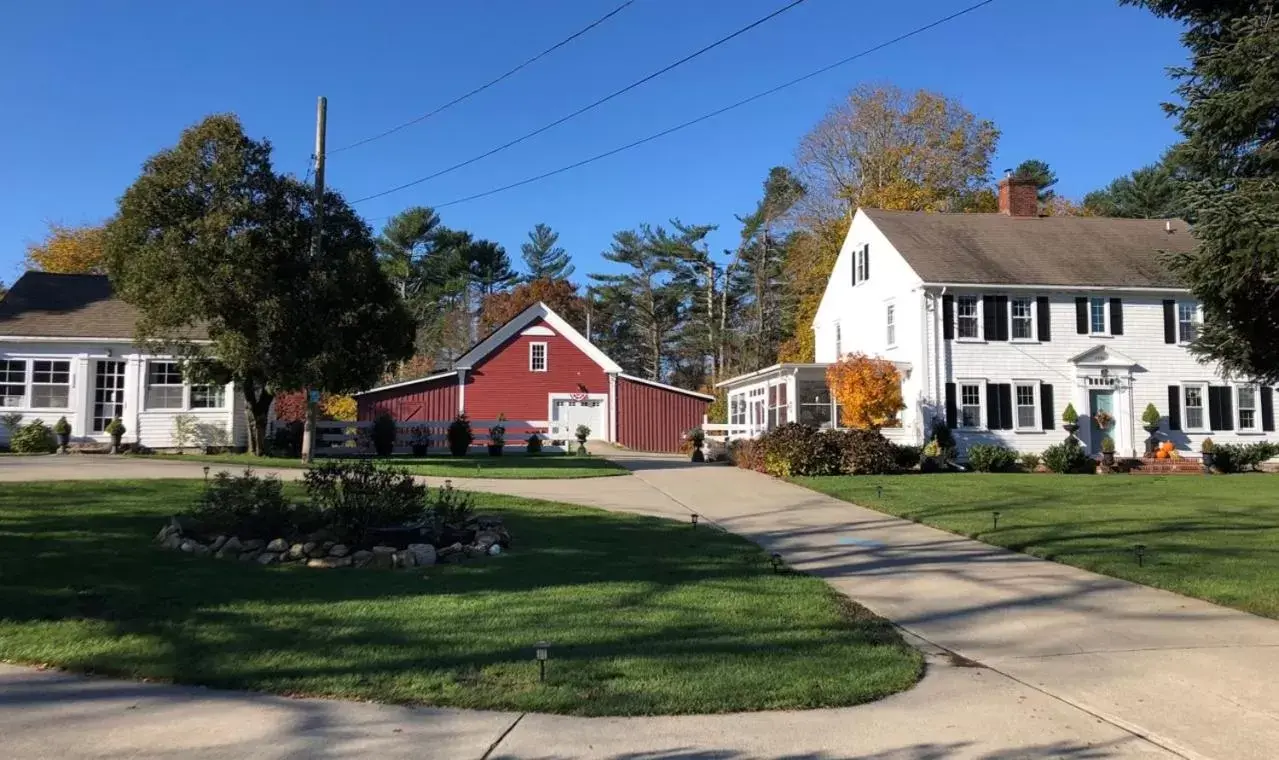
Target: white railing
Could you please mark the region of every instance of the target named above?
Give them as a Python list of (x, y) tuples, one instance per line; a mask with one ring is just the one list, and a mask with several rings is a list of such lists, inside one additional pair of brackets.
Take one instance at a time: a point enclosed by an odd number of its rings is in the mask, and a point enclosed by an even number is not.
[[(717, 423), (704, 423), (701, 428), (705, 434), (706, 439), (723, 443), (733, 440), (757, 438), (766, 431), (765, 426), (738, 425)], [(915, 429), (911, 427), (901, 427), (889, 428), (880, 428), (880, 433), (889, 441), (893, 443), (914, 445), (918, 443)]]
[[(373, 421), (318, 421), (316, 444), (314, 454), (318, 457), (340, 457), (375, 454), (371, 437)], [(412, 454), (415, 445), (426, 444), (430, 453), (438, 454), (448, 450), (447, 430), (452, 421), (396, 421), (396, 439), (392, 454)], [(547, 421), (522, 421), (502, 420), (479, 421), (471, 420), (471, 428), (474, 438), (472, 446), (487, 446), (490, 442), (490, 429), (500, 425), (505, 429), (503, 449), (520, 449), (525, 447), (529, 436), (536, 433), (544, 439), (544, 443), (550, 444)]]

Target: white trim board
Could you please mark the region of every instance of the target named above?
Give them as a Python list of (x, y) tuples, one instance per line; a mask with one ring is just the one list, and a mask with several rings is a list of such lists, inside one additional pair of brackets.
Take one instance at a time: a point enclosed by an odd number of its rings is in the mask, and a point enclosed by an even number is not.
[(707, 400), (712, 402), (716, 399), (714, 396), (681, 388), (656, 381), (646, 379), (622, 373), (618, 373), (618, 377), (634, 382), (651, 386)]
[(608, 373), (621, 373), (623, 369), (598, 348), (592, 344), (573, 327), (542, 302), (532, 305), (491, 334), (455, 362), (457, 369), (471, 369), (474, 365), (488, 356), (539, 318), (547, 322), (551, 329), (568, 340)]
[(452, 376), (457, 374), (457, 370), (448, 370), (448, 371), (420, 378), (394, 383), (373, 388), (367, 390), (352, 394), (353, 397), (361, 396), (388, 390), (395, 389), (415, 384), (437, 380)]

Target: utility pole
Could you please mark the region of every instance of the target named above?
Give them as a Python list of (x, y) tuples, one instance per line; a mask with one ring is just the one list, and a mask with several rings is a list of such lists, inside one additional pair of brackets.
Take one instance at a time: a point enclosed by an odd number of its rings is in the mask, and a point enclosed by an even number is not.
[[(314, 230), (311, 245), (311, 257), (313, 261), (320, 258), (323, 243), (322, 234), (324, 213), (327, 98), (321, 95), (317, 101), (315, 144), (315, 178), (313, 206)], [(302, 448), (302, 461), (307, 464), (313, 459), (315, 444), (318, 397), (321, 389), (309, 387), (306, 391), (306, 412)]]

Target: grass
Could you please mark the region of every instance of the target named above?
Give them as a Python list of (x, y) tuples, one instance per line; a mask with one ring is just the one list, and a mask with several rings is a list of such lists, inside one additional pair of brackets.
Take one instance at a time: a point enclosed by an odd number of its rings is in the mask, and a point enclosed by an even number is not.
[[(766, 554), (745, 539), (684, 523), (511, 497), (476, 494), (478, 508), (504, 517), (516, 543), (500, 556), (412, 571), (322, 571), (200, 558), (160, 549), (151, 542), (166, 516), (194, 498), (202, 485), (185, 480), (94, 483), (11, 483), (0, 495), (0, 659), (111, 675), (283, 693), (459, 707), (596, 715), (666, 714), (838, 706), (866, 702), (906, 689), (922, 675), (922, 660), (888, 625), (810, 576), (772, 573)], [(531, 645), (542, 639), (552, 643), (546, 683), (539, 683)]]
[[(994, 474), (941, 474), (885, 477), (797, 477), (800, 484), (835, 497), (1020, 552), (1234, 607), (1258, 615), (1279, 618), (1279, 478), (1262, 475), (1214, 476), (1081, 476)], [(1134, 547), (1140, 543), (1148, 547), (1143, 566), (1138, 566)], [(992, 511), (1001, 512), (995, 529)]]
[[(493, 457), (481, 452), (462, 457), (435, 455), (423, 457), (400, 456), (375, 460), (404, 468), (416, 475), (440, 477), (476, 477), (500, 479), (570, 479), (624, 475), (626, 470), (613, 462), (599, 457), (581, 457), (560, 453), (545, 453), (534, 455), (508, 452), (499, 457)], [(256, 456), (245, 454), (157, 454), (145, 456), (180, 461), (213, 463), (258, 468), (306, 468), (298, 459), (280, 457)]]

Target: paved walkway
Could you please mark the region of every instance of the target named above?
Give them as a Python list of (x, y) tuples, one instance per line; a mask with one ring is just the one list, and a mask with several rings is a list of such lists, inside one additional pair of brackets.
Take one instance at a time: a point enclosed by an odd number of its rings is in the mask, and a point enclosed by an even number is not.
[[(11, 757), (284, 757), (599, 758), (638, 760), (726, 760), (740, 758), (930, 760), (957, 758), (1212, 758), (1249, 760), (1274, 757), (1279, 746), (1279, 623), (990, 547), (733, 468), (688, 465), (675, 459), (615, 453), (635, 476), (565, 481), (467, 480), (464, 486), (686, 519), (690, 511), (783, 554), (793, 567), (817, 575), (919, 638), (929, 657), (929, 673), (915, 689), (877, 703), (848, 709), (718, 716), (606, 719), (416, 709), (280, 698), (105, 681), (0, 666), (0, 734)], [(199, 464), (130, 461), (127, 465), (84, 457), (82, 461), (0, 459), (0, 480), (117, 477), (203, 476)]]

